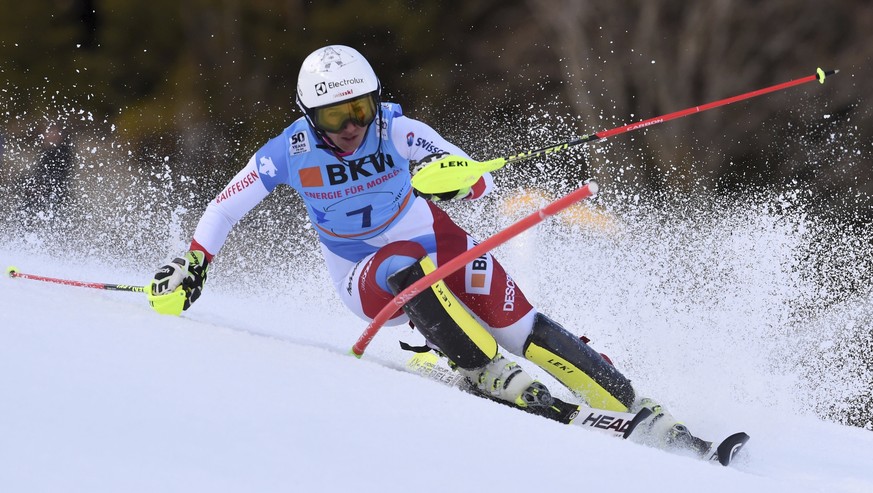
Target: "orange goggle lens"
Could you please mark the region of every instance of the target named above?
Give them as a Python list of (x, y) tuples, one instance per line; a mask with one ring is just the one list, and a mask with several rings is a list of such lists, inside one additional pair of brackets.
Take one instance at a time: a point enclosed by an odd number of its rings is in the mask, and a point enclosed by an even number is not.
[(320, 129), (332, 133), (338, 133), (350, 122), (362, 127), (368, 126), (374, 120), (376, 113), (376, 107), (375, 100), (372, 94), (369, 94), (353, 99), (332, 105), (316, 108), (312, 112), (312, 119), (315, 126)]

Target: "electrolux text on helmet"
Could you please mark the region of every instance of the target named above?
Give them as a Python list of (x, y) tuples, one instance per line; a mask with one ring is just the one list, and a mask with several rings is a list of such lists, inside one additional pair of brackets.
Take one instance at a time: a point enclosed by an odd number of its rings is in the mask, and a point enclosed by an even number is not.
[(329, 89), (332, 89), (345, 86), (351, 84), (360, 84), (365, 83), (363, 79), (355, 77), (355, 78), (340, 80), (342, 81), (328, 81), (327, 83)]

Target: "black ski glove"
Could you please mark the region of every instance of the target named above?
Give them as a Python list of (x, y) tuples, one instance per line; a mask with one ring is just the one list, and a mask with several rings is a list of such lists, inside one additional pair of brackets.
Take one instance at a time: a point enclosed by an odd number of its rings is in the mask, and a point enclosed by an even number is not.
[(175, 259), (159, 269), (150, 285), (148, 297), (151, 306), (160, 313), (178, 315), (184, 310), (188, 309), (200, 296), (208, 274), (209, 262), (204, 252), (194, 250), (186, 253), (184, 257)]

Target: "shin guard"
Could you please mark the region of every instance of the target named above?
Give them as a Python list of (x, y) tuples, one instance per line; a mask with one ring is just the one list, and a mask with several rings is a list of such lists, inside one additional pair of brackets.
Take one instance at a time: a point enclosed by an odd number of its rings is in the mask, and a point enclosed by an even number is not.
[(568, 388), (582, 397), (594, 408), (624, 412), (634, 403), (635, 395), (631, 382), (597, 352), (577, 337), (570, 333), (559, 324), (542, 314), (537, 313), (532, 331), (524, 346), (524, 356), (544, 369)]
[[(463, 369), (475, 369), (484, 367), (496, 356), (498, 349), (494, 337), (480, 324), (472, 316), (447, 287), (444, 281), (440, 280), (418, 294), (404, 305), (403, 309), (410, 320), (428, 341), (436, 346), (454, 363)], [(389, 276), (387, 280), (389, 287), (396, 294), (434, 270), (435, 266), (430, 258), (426, 256), (417, 262)]]

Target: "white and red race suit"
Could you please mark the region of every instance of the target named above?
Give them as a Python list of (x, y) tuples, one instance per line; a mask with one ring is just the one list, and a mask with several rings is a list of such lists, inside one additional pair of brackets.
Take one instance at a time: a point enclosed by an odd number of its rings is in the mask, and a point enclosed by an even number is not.
[[(446, 213), (430, 202), (413, 194), (410, 180), (409, 161), (442, 152), (468, 157), (462, 150), (447, 141), (428, 125), (404, 116), (399, 104), (383, 103), (379, 115), (369, 127), (359, 148), (351, 154), (339, 157), (319, 139), (303, 116), (258, 150), (247, 164), (209, 204), (196, 229), (190, 248), (204, 251), (209, 259), (220, 250), (234, 224), (281, 183), (295, 189), (305, 203), (311, 223), (318, 235), (323, 255), (337, 294), (355, 314), (369, 321), (394, 297), (386, 283), (387, 276), (428, 254), (438, 266), (475, 245), (475, 240), (451, 220)], [(532, 327), (535, 311), (519, 288), (489, 253), (444, 279), (448, 286), (504, 348), (519, 355)], [(478, 199), (493, 189), (492, 176), (485, 174), (463, 199)], [(406, 321), (405, 315), (399, 314), (388, 324), (396, 325)]]

